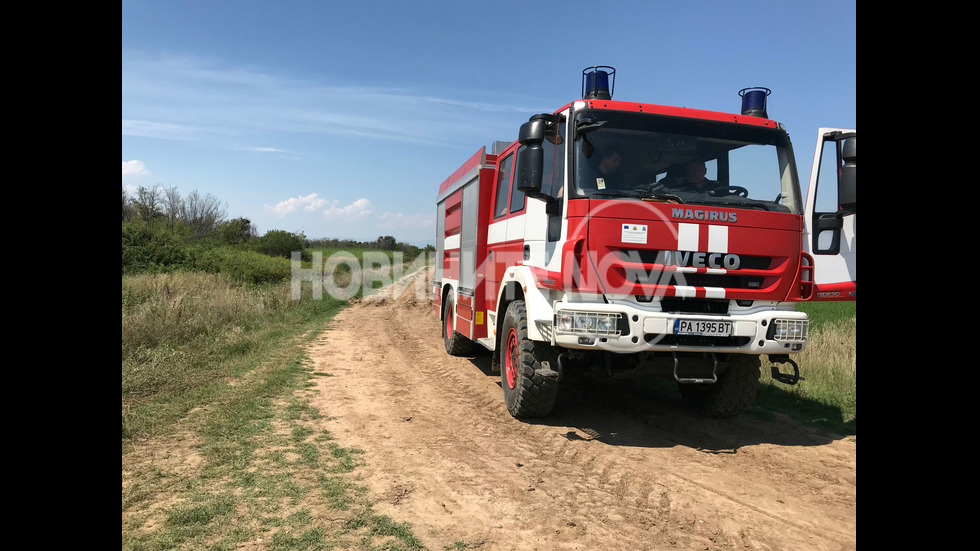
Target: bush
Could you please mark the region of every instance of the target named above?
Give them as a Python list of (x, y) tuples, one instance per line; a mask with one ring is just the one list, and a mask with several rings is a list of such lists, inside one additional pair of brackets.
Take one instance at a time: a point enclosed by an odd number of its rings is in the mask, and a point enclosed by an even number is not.
[(211, 273), (221, 273), (238, 282), (256, 284), (282, 281), (291, 277), (291, 264), (288, 259), (273, 257), (257, 252), (228, 246), (211, 248), (203, 247), (194, 250), (193, 268)]
[(282, 230), (270, 230), (263, 236), (254, 240), (254, 246), (256, 251), (267, 255), (289, 259), (292, 251), (301, 251), (304, 247), (305, 237)]
[(167, 271), (184, 266), (189, 259), (184, 244), (184, 238), (179, 229), (168, 228), (163, 221), (149, 222), (137, 221), (122, 221), (122, 273), (155, 272)]
[(254, 231), (250, 221), (245, 218), (238, 218), (221, 223), (214, 233), (214, 237), (219, 244), (233, 245), (245, 243), (254, 237)]

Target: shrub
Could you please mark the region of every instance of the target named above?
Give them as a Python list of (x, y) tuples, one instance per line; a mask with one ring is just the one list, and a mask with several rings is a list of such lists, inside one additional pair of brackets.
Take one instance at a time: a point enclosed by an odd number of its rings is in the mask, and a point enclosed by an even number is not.
[(245, 243), (254, 237), (254, 230), (249, 219), (243, 218), (238, 218), (221, 223), (214, 232), (214, 236), (218, 243), (230, 245)]
[(238, 282), (256, 284), (282, 281), (291, 277), (291, 266), (290, 261), (284, 258), (272, 257), (262, 253), (228, 246), (211, 248), (205, 247), (195, 249), (193, 264), (193, 268), (211, 273), (221, 273)]
[(163, 221), (148, 222), (138, 221), (122, 221), (122, 273), (127, 273), (167, 271), (184, 266), (188, 259), (180, 226), (169, 229)]
[(301, 251), (304, 247), (305, 237), (282, 230), (270, 230), (261, 237), (254, 240), (254, 246), (257, 251), (266, 255), (290, 259), (292, 251)]

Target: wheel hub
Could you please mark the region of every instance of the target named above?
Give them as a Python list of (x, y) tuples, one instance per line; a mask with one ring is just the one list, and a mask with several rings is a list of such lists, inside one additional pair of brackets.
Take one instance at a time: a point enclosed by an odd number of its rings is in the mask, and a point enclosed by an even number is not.
[(446, 337), (451, 339), (453, 331), (453, 324), (452, 303), (448, 303), (445, 317), (446, 321)]
[(508, 334), (505, 352), (505, 365), (508, 387), (514, 389), (516, 385), (517, 376), (518, 354), (517, 336), (516, 331), (512, 328)]

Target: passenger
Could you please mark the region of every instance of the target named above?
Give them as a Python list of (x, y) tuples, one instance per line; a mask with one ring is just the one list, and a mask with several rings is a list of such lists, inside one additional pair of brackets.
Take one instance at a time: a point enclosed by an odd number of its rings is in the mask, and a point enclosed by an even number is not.
[(591, 170), (587, 169), (584, 177), (581, 181), (581, 188), (586, 189), (604, 190), (617, 188), (617, 184), (615, 176), (619, 168), (621, 161), (621, 156), (617, 148), (611, 147), (602, 153), (599, 164)]

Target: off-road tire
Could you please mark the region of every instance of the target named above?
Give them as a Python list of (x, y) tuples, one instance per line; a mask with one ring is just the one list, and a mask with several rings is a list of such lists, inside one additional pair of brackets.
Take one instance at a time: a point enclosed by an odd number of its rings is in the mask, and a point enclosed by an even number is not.
[(755, 400), (758, 392), (761, 362), (759, 356), (738, 354), (732, 355), (724, 372), (719, 375), (717, 382), (710, 384), (679, 384), (681, 395), (685, 402), (701, 415), (713, 418), (731, 418), (739, 415), (751, 407)]
[(471, 356), (475, 354), (476, 350), (476, 343), (454, 330), (454, 316), (455, 318), (454, 300), (451, 292), (446, 298), (443, 307), (443, 317), (442, 330), (445, 348), (448, 354), (455, 356)]
[(504, 317), (501, 336), (501, 381), (505, 403), (509, 413), (516, 418), (525, 418), (542, 417), (551, 413), (556, 403), (559, 382), (553, 376), (549, 377), (536, 370), (542, 369), (546, 371), (554, 369), (556, 359), (547, 343), (531, 340), (528, 336), (528, 324), (525, 303), (519, 300), (510, 303)]

